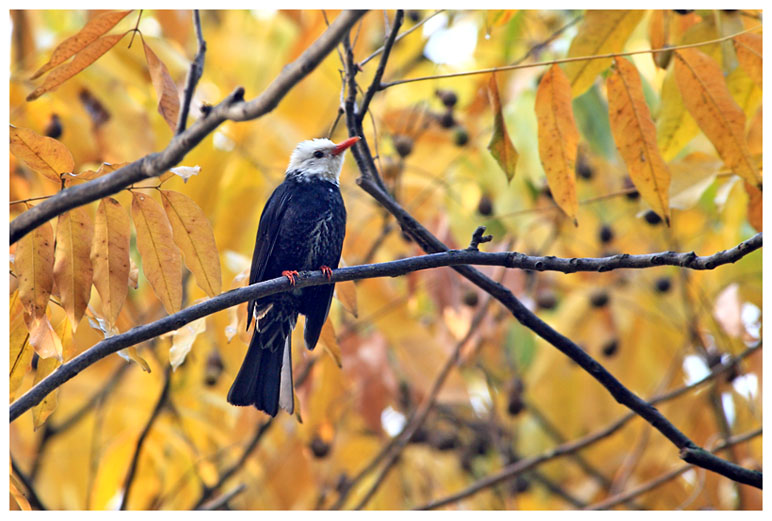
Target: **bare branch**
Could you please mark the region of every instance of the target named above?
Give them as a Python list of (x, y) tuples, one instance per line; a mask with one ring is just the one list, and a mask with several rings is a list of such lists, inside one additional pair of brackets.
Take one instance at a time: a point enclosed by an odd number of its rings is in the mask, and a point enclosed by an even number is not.
[[(328, 279), (321, 271), (303, 272), (296, 278), (296, 286), (291, 286), (287, 278), (283, 277), (232, 290), (151, 323), (138, 326), (124, 333), (103, 340), (62, 365), (10, 405), (10, 421), (14, 421), (21, 414), (41, 401), (49, 393), (97, 361), (119, 350), (151, 339), (158, 335), (175, 330), (195, 320), (249, 300), (304, 287), (358, 279), (399, 276), (415, 271), (446, 266), (471, 274), (473, 282), (482, 284), (519, 317), (531, 315), (507, 289), (465, 264), (497, 265), (515, 268), (544, 270), (548, 266), (561, 272), (595, 271), (606, 262), (614, 264), (612, 268), (645, 268), (664, 265), (682, 266), (697, 269), (707, 269), (735, 261), (762, 246), (762, 235), (758, 234), (734, 248), (708, 257), (697, 257), (692, 254), (661, 253), (657, 254), (617, 256), (606, 259), (562, 259), (551, 257), (533, 257), (511, 252), (485, 252), (462, 250), (453, 250), (381, 263), (339, 268), (333, 271), (332, 279)], [(559, 349), (575, 353), (572, 358), (582, 360), (580, 365), (595, 368), (596, 362), (568, 339), (553, 330), (533, 315), (540, 329), (537, 334), (546, 336), (560, 345)], [(609, 384), (627, 400), (632, 400), (618, 381), (603, 370), (612, 380)], [(373, 185), (371, 190), (379, 190)]]
[(237, 487), (217, 498), (216, 498), (200, 507), (200, 510), (217, 510), (221, 509), (226, 506), (229, 501), (242, 492), (246, 489), (246, 485), (244, 483), (240, 483)]
[(244, 89), (239, 87), (205, 116), (200, 118), (184, 132), (175, 136), (163, 151), (146, 156), (107, 175), (83, 184), (67, 188), (15, 218), (10, 225), (10, 244), (14, 243), (43, 223), (66, 211), (115, 193), (146, 178), (158, 176), (181, 161), (187, 153), (226, 120), (241, 121), (255, 119), (273, 110), (288, 92), (305, 77), (332, 51), (343, 36), (363, 15), (364, 11), (344, 11), (316, 41), (293, 62), (287, 65), (268, 87), (256, 98), (248, 102), (243, 101)]
[(31, 507), (40, 510), (47, 510), (46, 508), (39, 498), (31, 481), (22, 471), (18, 466), (16, 461), (11, 454), (10, 458), (12, 471), (17, 475), (19, 480), (27, 490), (27, 494), (25, 496), (29, 502)]
[[(426, 510), (438, 508), (459, 501), (497, 484), (510, 479), (542, 464), (566, 455), (571, 455), (612, 435), (618, 431), (631, 420), (637, 416), (634, 412), (630, 412), (602, 429), (579, 439), (564, 443), (538, 456), (528, 457), (506, 467), (494, 474), (477, 481), (465, 489), (440, 500), (435, 500), (417, 509)], [(714, 368), (712, 372), (700, 380), (691, 384), (652, 398), (647, 404), (651, 406), (676, 398), (711, 381), (720, 375), (728, 371), (740, 361), (760, 349), (761, 343), (748, 349), (736, 357)]]
[[(693, 468), (693, 464), (686, 464), (664, 474), (627, 492), (616, 495), (601, 502), (590, 505), (585, 509), (598, 510), (602, 510), (609, 509), (619, 504), (639, 496), (654, 489)], [(710, 452), (715, 452), (727, 449), (736, 445), (742, 443), (762, 434), (762, 427), (758, 429), (739, 435), (729, 438)]]
[(124, 491), (120, 506), (120, 510), (125, 510), (127, 506), (130, 493), (136, 474), (140, 453), (148, 434), (164, 406), (167, 400), (170, 386), (171, 374), (171, 366), (167, 366), (165, 373), (165, 378), (161, 393), (153, 410), (137, 441), (133, 456), (124, 483)]
[[(634, 411), (659, 431), (679, 449), (700, 449), (697, 445), (659, 412), (626, 387), (604, 367), (573, 341), (554, 329), (532, 312), (509, 290), (470, 266), (454, 266), (453, 269), (501, 302), (520, 323), (551, 344), (574, 361), (609, 391), (616, 401)], [(395, 217), (405, 231), (428, 253), (449, 251), (447, 247), (411, 215), (407, 212), (387, 193), (378, 186), (374, 180), (380, 178), (365, 140), (360, 140), (352, 149), (352, 153), (362, 174), (356, 182)], [(708, 453), (700, 453), (700, 462), (711, 459), (711, 469), (723, 474), (733, 468), (731, 476), (742, 482), (760, 488), (762, 484), (761, 472), (750, 471)], [(361, 121), (354, 105), (346, 103), (347, 121), (350, 135), (363, 135)], [(347, 75), (350, 83), (353, 79), (357, 72), (352, 61), (350, 43), (344, 37), (344, 46), (347, 52)], [(681, 261), (683, 265), (690, 265), (697, 256), (693, 252)], [(663, 260), (660, 256), (649, 259), (658, 263)], [(697, 457), (690, 452), (685, 452), (689, 457)], [(542, 264), (531, 269), (541, 270)], [(624, 254), (618, 261), (623, 262)]]
[[(399, 41), (403, 38), (422, 26), (425, 23), (435, 16), (445, 11), (444, 8), (436, 11), (399, 35), (396, 39), (395, 42)], [(379, 54), (384, 51), (385, 47), (386, 46), (382, 46), (360, 62), (358, 64), (360, 68), (363, 67), (371, 60)]]
[(398, 32), (404, 20), (404, 10), (399, 9), (396, 13), (392, 28), (384, 47), (380, 62), (374, 76), (371, 84), (365, 94), (359, 111), (360, 117), (360, 122), (364, 117), (371, 101), (375, 93), (381, 89), (381, 82), (390, 53), (395, 41)]
[(185, 129), (187, 124), (187, 120), (195, 88), (203, 73), (206, 48), (206, 43), (203, 37), (199, 10), (195, 9), (193, 12), (193, 20), (196, 33), (198, 49), (195, 57), (191, 64), (187, 75), (183, 101), (175, 134), (181, 134)]

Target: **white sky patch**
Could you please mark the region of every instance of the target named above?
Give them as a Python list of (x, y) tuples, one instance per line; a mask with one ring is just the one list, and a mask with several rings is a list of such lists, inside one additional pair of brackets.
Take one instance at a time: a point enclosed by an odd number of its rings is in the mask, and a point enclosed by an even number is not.
[(395, 410), (390, 405), (381, 412), (381, 424), (389, 436), (393, 437), (399, 434), (406, 424), (406, 417), (401, 413)]
[(761, 325), (760, 321), (761, 317), (761, 310), (754, 304), (747, 302), (743, 304), (741, 312), (741, 319), (748, 334), (757, 339), (760, 338), (760, 331)]
[(424, 25), (424, 35), (430, 34), (429, 38), (423, 53), (434, 63), (455, 66), (459, 66), (471, 61), (477, 44), (478, 28), (472, 20), (464, 20), (454, 23), (452, 27), (447, 27), (447, 18), (436, 23), (442, 23), (440, 27), (436, 26), (430, 32), (426, 27), (441, 15), (438, 15)]
[(750, 400), (755, 399), (758, 393), (758, 380), (757, 375), (750, 373), (738, 377), (733, 380), (732, 385), (735, 391), (740, 395), (746, 397)]
[(708, 367), (701, 357), (694, 355), (688, 355), (683, 362), (683, 368), (686, 375), (686, 384), (689, 385), (707, 376), (710, 372)]
[(735, 410), (735, 406), (733, 397), (731, 393), (722, 393), (721, 396), (722, 403), (727, 420), (727, 421), (730, 426), (734, 424), (735, 418), (736, 417)]

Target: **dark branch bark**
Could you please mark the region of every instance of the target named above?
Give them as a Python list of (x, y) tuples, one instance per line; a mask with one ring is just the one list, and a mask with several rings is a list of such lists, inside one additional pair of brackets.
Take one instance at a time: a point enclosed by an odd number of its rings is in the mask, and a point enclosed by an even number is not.
[(306, 76), (332, 51), (343, 36), (364, 15), (364, 11), (344, 11), (316, 41), (295, 61), (287, 65), (269, 86), (256, 98), (248, 102), (243, 101), (244, 90), (240, 87), (209, 112), (206, 117), (200, 118), (184, 132), (175, 136), (163, 151), (146, 156), (112, 173), (84, 184), (67, 188), (23, 213), (10, 223), (10, 244), (14, 243), (45, 222), (71, 209), (115, 193), (146, 178), (158, 176), (181, 161), (187, 153), (226, 120), (241, 121), (255, 119), (273, 110), (288, 92), (302, 79)]
[[(697, 445), (658, 411), (632, 392), (599, 363), (574, 342), (551, 327), (523, 305), (508, 289), (487, 277), (477, 270), (468, 266), (455, 266), (453, 269), (501, 302), (514, 316), (523, 325), (551, 344), (574, 361), (609, 391), (616, 401), (634, 411), (659, 431), (679, 449), (700, 449)], [(356, 182), (395, 217), (406, 232), (428, 253), (448, 251), (448, 247), (416, 220), (374, 182), (379, 176), (369, 149), (364, 140), (360, 140), (351, 150), (362, 174)], [(741, 482), (761, 488), (761, 473), (747, 470), (706, 452), (700, 455), (702, 463), (708, 458), (711, 462), (711, 470), (722, 472), (733, 468), (732, 478), (738, 477)], [(363, 136), (362, 125), (353, 103), (346, 103), (347, 123), (350, 135)], [(346, 50), (346, 72), (349, 84), (353, 83), (357, 71), (348, 37), (343, 39)], [(656, 263), (663, 261), (665, 257), (656, 257)], [(698, 257), (693, 253), (688, 255), (689, 259)], [(691, 264), (692, 260), (684, 260), (685, 265)], [(532, 268), (540, 270), (541, 266)]]
[(31, 481), (21, 470), (18, 466), (16, 461), (11, 455), (11, 464), (12, 470), (17, 476), (20, 482), (26, 487), (27, 491), (26, 497), (32, 508), (39, 510), (47, 510), (37, 494)]
[(177, 127), (175, 134), (180, 134), (186, 129), (188, 116), (195, 89), (203, 73), (206, 49), (206, 43), (203, 37), (199, 10), (195, 9), (193, 12), (193, 17), (197, 40), (197, 53), (193, 61), (190, 66), (186, 80), (185, 90)]
[[(232, 290), (151, 323), (136, 327), (122, 334), (105, 339), (64, 364), (16, 400), (10, 407), (10, 421), (14, 421), (21, 414), (41, 401), (49, 393), (97, 361), (112, 353), (177, 329), (199, 318), (209, 315), (253, 298), (258, 298), (292, 289), (286, 277), (281, 277), (246, 287)], [(573, 271), (597, 271), (597, 262), (605, 259), (575, 260), (541, 257), (529, 257), (521, 254), (506, 252), (494, 253), (463, 250), (449, 250), (443, 252), (382, 263), (340, 268), (333, 271), (332, 278), (328, 280), (321, 271), (303, 272), (297, 277), (295, 288), (352, 280), (381, 277), (393, 277), (420, 270), (448, 266), (471, 274), (472, 280), (492, 289), (496, 298), (519, 313), (528, 312), (507, 289), (465, 264), (497, 265), (530, 269), (534, 266), (572, 266)], [(708, 264), (714, 266), (735, 261), (762, 246), (761, 233), (736, 247), (709, 257), (698, 257), (688, 263), (690, 267), (697, 269)], [(682, 265), (680, 259), (685, 256), (691, 259), (691, 254), (652, 254), (640, 256), (628, 256), (622, 261), (614, 261), (615, 257), (610, 258), (609, 262), (622, 262), (618, 267), (643, 268), (664, 265)], [(598, 364), (582, 351), (577, 357), (582, 359), (584, 364), (593, 367)], [(662, 260), (655, 263), (650, 259), (662, 255)], [(569, 340), (555, 332), (560, 338), (574, 346)], [(650, 258), (647, 262), (639, 257)]]

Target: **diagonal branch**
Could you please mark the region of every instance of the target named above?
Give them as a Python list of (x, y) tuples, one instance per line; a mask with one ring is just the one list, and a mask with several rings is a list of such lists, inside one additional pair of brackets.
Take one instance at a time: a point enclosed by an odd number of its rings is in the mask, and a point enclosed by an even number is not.
[(190, 66), (187, 77), (183, 101), (175, 134), (181, 134), (186, 128), (188, 116), (195, 88), (199, 81), (203, 73), (206, 48), (206, 43), (203, 37), (199, 9), (193, 10), (193, 17), (197, 40), (198, 49), (195, 57)]
[(173, 138), (163, 151), (151, 154), (129, 164), (107, 175), (83, 184), (67, 188), (20, 215), (11, 222), (9, 238), (11, 245), (43, 223), (71, 209), (118, 192), (132, 184), (148, 178), (158, 176), (181, 161), (185, 155), (226, 120), (243, 121), (255, 119), (273, 110), (288, 92), (301, 80), (311, 73), (322, 60), (332, 51), (343, 36), (364, 15), (364, 11), (343, 11), (326, 31), (293, 62), (287, 65), (268, 87), (257, 97), (250, 101), (243, 101), (244, 91), (242, 87), (236, 89), (218, 105), (212, 108), (205, 117), (200, 118), (186, 130)]
[[(693, 254), (680, 254), (670, 253), (639, 255), (625, 255), (602, 259), (562, 259), (551, 257), (532, 257), (510, 252), (484, 252), (464, 250), (453, 250), (381, 263), (339, 268), (333, 271), (332, 279), (328, 279), (321, 271), (303, 272), (297, 277), (295, 286), (291, 286), (286, 276), (229, 291), (148, 324), (138, 326), (126, 332), (103, 340), (62, 365), (15, 401), (10, 408), (10, 421), (14, 421), (21, 414), (41, 401), (49, 393), (97, 361), (119, 350), (151, 339), (161, 334), (173, 331), (195, 320), (249, 300), (304, 287), (360, 279), (398, 276), (419, 270), (450, 266), (470, 276), (472, 280), (514, 311), (530, 320), (523, 310), (530, 314), (505, 287), (489, 279), (476, 270), (465, 265), (471, 264), (504, 266), (514, 268), (544, 270), (548, 266), (559, 271), (600, 271), (605, 262), (614, 263), (613, 268), (646, 268), (665, 265), (683, 266), (698, 269), (708, 269), (736, 261), (762, 246), (762, 235), (758, 234), (730, 250), (707, 257), (697, 257)], [(550, 328), (545, 334), (567, 350), (578, 349), (582, 352), (575, 355), (588, 367), (599, 365), (574, 344)], [(396, 203), (373, 185), (368, 188), (396, 211), (405, 212)], [(540, 332), (547, 326), (533, 315)], [(420, 238), (429, 250), (435, 247)]]
[[(664, 435), (687, 457), (694, 458), (708, 468), (746, 484), (762, 488), (762, 473), (745, 469), (704, 451), (659, 412), (626, 387), (597, 361), (570, 339), (554, 329), (532, 312), (504, 286), (492, 280), (473, 267), (456, 265), (453, 269), (501, 302), (520, 323), (551, 344), (574, 361), (609, 391), (616, 401), (634, 411)], [(364, 141), (360, 140), (351, 150), (362, 174), (357, 181), (359, 185), (390, 212), (400, 223), (405, 231), (428, 253), (448, 250), (447, 246), (438, 239), (376, 184), (377, 172), (372, 156)], [(353, 110), (355, 106), (346, 104), (349, 135), (363, 135), (361, 120)], [(346, 37), (343, 43), (346, 51), (346, 72), (350, 83), (357, 72), (350, 43)]]
[(389, 56), (400, 28), (404, 19), (404, 10), (399, 9), (396, 13), (392, 28), (384, 47), (382, 55), (371, 84), (365, 94), (359, 112), (360, 124), (366, 113), (370, 103), (375, 93), (381, 89), (381, 82)]

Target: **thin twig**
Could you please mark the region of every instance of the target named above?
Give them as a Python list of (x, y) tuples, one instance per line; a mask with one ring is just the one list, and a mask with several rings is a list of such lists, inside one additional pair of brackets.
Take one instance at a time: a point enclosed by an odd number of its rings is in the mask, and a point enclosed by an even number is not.
[(13, 456), (10, 456), (12, 470), (17, 476), (19, 480), (27, 490), (27, 494), (25, 496), (31, 507), (38, 510), (47, 510), (37, 494), (32, 483), (28, 478), (21, 470)]
[(242, 492), (246, 489), (246, 485), (244, 483), (240, 483), (238, 486), (226, 493), (219, 497), (214, 499), (203, 505), (198, 510), (219, 510), (226, 506), (230, 500)]
[(171, 376), (171, 365), (166, 367), (165, 378), (161, 393), (153, 410), (137, 441), (133, 456), (124, 483), (124, 491), (119, 510), (126, 510), (132, 486), (133, 485), (140, 454), (145, 441), (153, 425), (159, 416), (167, 400), (170, 386)]
[(508, 65), (455, 73), (441, 74), (398, 80), (381, 84), (382, 90), (398, 85), (422, 81), (452, 78), (528, 68), (550, 66), (557, 64), (630, 56), (640, 54), (652, 54), (660, 52), (676, 51), (681, 49), (701, 47), (729, 40), (743, 34), (761, 29), (762, 25), (758, 25), (720, 38), (700, 42), (656, 49), (648, 49), (633, 51), (601, 54), (588, 56), (565, 58), (527, 64)]
[(193, 9), (193, 18), (197, 41), (197, 53), (189, 68), (186, 80), (182, 105), (175, 134), (178, 135), (185, 131), (189, 112), (196, 86), (198, 83), (203, 73), (206, 49), (206, 43), (203, 37), (199, 9)]
[[(585, 509), (592, 510), (602, 510), (609, 509), (622, 503), (648, 492), (695, 467), (690, 464), (685, 464), (627, 492), (619, 494), (607, 499), (589, 506)], [(710, 451), (715, 452), (724, 450), (754, 438), (762, 434), (762, 427), (749, 432), (729, 438), (716, 448)]]
[[(435, 16), (445, 11), (444, 8), (436, 11), (399, 35), (396, 39), (395, 42), (399, 41), (403, 38), (422, 26), (425, 23), (431, 19)], [(385, 47), (386, 46), (382, 46), (367, 57), (358, 64), (360, 68), (362, 67), (379, 54), (384, 51)]]
[(385, 44), (381, 59), (372, 81), (365, 94), (361, 105), (359, 109), (360, 119), (360, 123), (367, 111), (374, 94), (381, 88), (381, 82), (389, 56), (395, 42), (398, 31), (401, 26), (404, 19), (404, 10), (399, 9), (396, 13), (392, 28)]

